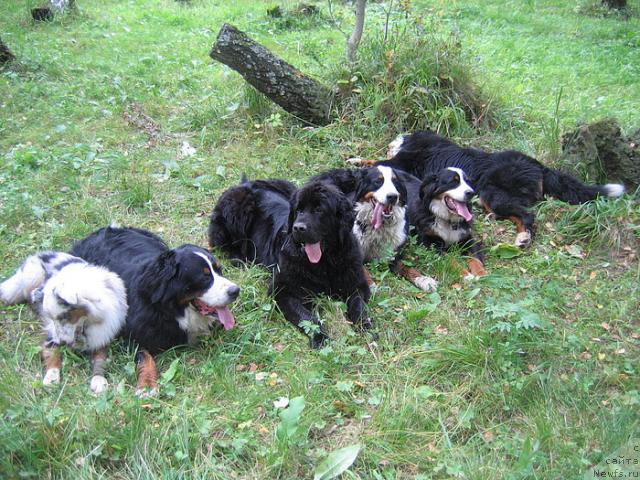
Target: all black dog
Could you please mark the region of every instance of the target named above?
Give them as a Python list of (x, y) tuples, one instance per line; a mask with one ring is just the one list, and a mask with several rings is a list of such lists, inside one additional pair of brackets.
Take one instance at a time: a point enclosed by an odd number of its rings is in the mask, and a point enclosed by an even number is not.
[(129, 306), (123, 334), (142, 348), (138, 355), (138, 393), (144, 393), (146, 388), (151, 388), (151, 393), (155, 393), (157, 374), (152, 354), (194, 341), (197, 336), (207, 333), (215, 320), (219, 321), (226, 330), (233, 328), (236, 320), (227, 306), (239, 296), (240, 288), (222, 275), (220, 265), (214, 257), (203, 248), (187, 244), (171, 250), (157, 235), (141, 229), (109, 227), (100, 229), (74, 245), (72, 254), (94, 264), (106, 267), (120, 276), (125, 284)]
[(624, 193), (624, 186), (617, 184), (595, 185), (587, 185), (569, 174), (546, 167), (536, 160), (520, 152), (510, 150), (493, 153), (471, 148), (464, 148), (431, 131), (419, 131), (411, 134), (399, 136), (390, 144), (387, 154), (388, 160), (378, 163), (403, 170), (422, 179), (447, 167), (456, 167), (461, 169), (468, 175), (472, 186), (478, 194), (482, 205), (490, 213), (494, 214), (499, 218), (509, 219), (515, 223), (517, 230), (516, 246), (525, 247), (530, 243), (534, 229), (534, 216), (530, 209), (535, 203), (543, 199), (544, 195), (549, 195), (571, 204), (577, 204), (593, 200), (599, 195), (618, 197)]
[(366, 304), (371, 294), (364, 274), (362, 253), (352, 231), (355, 216), (352, 204), (336, 187), (320, 182), (312, 182), (295, 191), (291, 183), (279, 181), (246, 181), (224, 192), (219, 199), (212, 213), (209, 230), (209, 242), (212, 247), (220, 247), (235, 258), (246, 261), (255, 261), (272, 268), (273, 279), (270, 291), (287, 320), (310, 335), (312, 347), (317, 348), (328, 339), (327, 332), (313, 312), (312, 298), (321, 293), (347, 302), (347, 316), (353, 324), (363, 329), (370, 328), (371, 322), (366, 311)]

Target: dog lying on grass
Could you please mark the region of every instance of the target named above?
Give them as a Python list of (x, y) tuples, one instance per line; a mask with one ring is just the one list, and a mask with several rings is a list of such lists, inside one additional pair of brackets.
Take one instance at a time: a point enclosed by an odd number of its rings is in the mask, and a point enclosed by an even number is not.
[(90, 355), (92, 367), (90, 390), (97, 394), (104, 392), (109, 386), (104, 374), (104, 366), (107, 356), (107, 347), (120, 332), (124, 325), (127, 311), (127, 302), (124, 284), (118, 275), (104, 268), (90, 264), (80, 258), (61, 252), (43, 252), (28, 257), (11, 278), (0, 284), (0, 301), (6, 304), (30, 303), (40, 318), (46, 338), (43, 345), (42, 354), (46, 369), (42, 384), (48, 385), (60, 382), (61, 358), (59, 347), (65, 345)]
[(209, 242), (212, 247), (219, 247), (237, 259), (244, 261), (254, 261), (270, 268), (274, 275), (270, 292), (287, 320), (310, 336), (312, 347), (317, 348), (323, 345), (329, 338), (325, 328), (313, 313), (313, 297), (322, 293), (346, 302), (348, 319), (358, 328), (367, 329), (373, 325), (367, 314), (366, 304), (370, 296), (370, 290), (364, 273), (362, 252), (352, 231), (355, 215), (352, 203), (334, 186), (319, 182), (311, 182), (298, 190), (293, 184), (282, 180), (266, 181), (244, 181), (240, 185), (230, 188), (221, 195), (211, 215), (209, 230)]

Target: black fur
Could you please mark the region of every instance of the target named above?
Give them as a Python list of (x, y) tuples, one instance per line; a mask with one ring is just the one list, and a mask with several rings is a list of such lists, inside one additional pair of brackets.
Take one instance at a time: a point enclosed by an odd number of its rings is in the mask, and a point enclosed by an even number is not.
[[(291, 191), (290, 184), (280, 181), (256, 181), (243, 183), (224, 192), (214, 209), (209, 229), (209, 241), (212, 246), (218, 246), (238, 259), (274, 266), (271, 292), (286, 319), (304, 332), (306, 322), (315, 325), (310, 333), (312, 347), (320, 347), (328, 338), (325, 329), (312, 311), (312, 298), (319, 294), (326, 294), (346, 302), (348, 309), (347, 315), (350, 321), (364, 329), (372, 324), (365, 311), (370, 292), (364, 274), (360, 249), (351, 231), (354, 219), (352, 204), (335, 186), (313, 181), (297, 191)], [(320, 241), (322, 254), (318, 263), (312, 263), (305, 252), (304, 244), (315, 244)], [(236, 217), (240, 211), (245, 216), (240, 223)]]
[(209, 222), (208, 237), (210, 246), (223, 248), (233, 259), (258, 263), (271, 268), (277, 264), (279, 251), (283, 237), (287, 229), (290, 199), (297, 187), (292, 183), (282, 180), (257, 181), (246, 181), (223, 192), (215, 206)]
[(448, 167), (459, 167), (469, 176), (470, 182), (480, 198), (482, 203), (499, 218), (520, 218), (526, 230), (533, 234), (534, 216), (529, 209), (547, 194), (571, 204), (578, 204), (594, 199), (599, 195), (608, 195), (607, 189), (600, 185), (587, 185), (566, 173), (546, 167), (536, 160), (520, 152), (511, 150), (492, 153), (472, 148), (464, 148), (431, 131), (419, 131), (403, 137), (403, 142), (399, 151), (389, 160), (379, 163), (403, 170), (423, 179), (428, 175)]
[[(117, 228), (107, 227), (97, 231), (75, 244), (70, 252), (94, 264), (104, 266), (120, 275), (126, 286), (129, 306), (124, 335), (152, 354), (187, 343), (188, 336), (178, 323), (178, 318), (183, 316), (191, 301), (212, 287), (214, 278), (203, 270), (208, 264), (193, 252), (198, 252), (207, 256), (217, 274), (221, 275), (219, 264), (209, 252), (197, 246), (186, 244), (172, 250), (157, 236), (147, 231), (134, 228)], [(239, 290), (237, 286), (227, 294), (234, 298), (238, 296)]]

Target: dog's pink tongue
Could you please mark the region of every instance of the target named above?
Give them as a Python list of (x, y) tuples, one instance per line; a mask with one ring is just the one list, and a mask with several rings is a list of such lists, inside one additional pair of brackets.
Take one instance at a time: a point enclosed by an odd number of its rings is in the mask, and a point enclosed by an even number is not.
[(231, 330), (235, 325), (235, 319), (233, 315), (228, 307), (217, 307), (216, 310), (218, 316), (218, 320), (220, 321), (223, 326), (225, 330)]
[(382, 214), (383, 216), (383, 210), (384, 208), (382, 204), (376, 202), (373, 212), (372, 216), (371, 223), (374, 229), (375, 230), (379, 229), (382, 225), (383, 221)]
[(468, 208), (466, 203), (462, 202), (452, 199), (455, 205), (456, 211), (456, 213), (464, 218), (464, 220), (468, 222), (472, 220), (473, 217)]
[(313, 244), (304, 244), (304, 248), (308, 258), (311, 263), (317, 263), (321, 260), (322, 253), (320, 245), (320, 242)]

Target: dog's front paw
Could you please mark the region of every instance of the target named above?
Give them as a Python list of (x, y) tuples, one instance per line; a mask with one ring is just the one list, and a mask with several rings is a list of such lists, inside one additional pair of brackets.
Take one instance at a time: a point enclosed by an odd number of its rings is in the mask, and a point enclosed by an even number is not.
[(108, 388), (108, 382), (106, 378), (100, 375), (94, 375), (90, 382), (90, 388), (93, 393), (97, 395), (104, 393)]
[(520, 248), (525, 248), (530, 245), (532, 238), (531, 234), (529, 231), (525, 231), (517, 234), (515, 242), (515, 246), (519, 247)]
[(50, 385), (59, 383), (60, 379), (60, 369), (56, 368), (52, 368), (48, 370), (47, 370), (42, 381), (43, 385), (47, 386)]
[(143, 399), (147, 398), (156, 397), (157, 396), (159, 392), (158, 388), (150, 388), (147, 387), (143, 388), (138, 388), (135, 392), (135, 394), (138, 398)]
[(417, 287), (426, 292), (435, 291), (438, 285), (438, 281), (433, 278), (428, 276), (421, 276), (414, 279), (413, 282)]
[(312, 335), (310, 339), (312, 349), (318, 349), (323, 347), (330, 339), (325, 333), (320, 332)]

